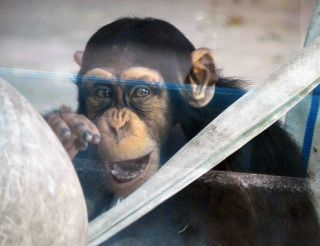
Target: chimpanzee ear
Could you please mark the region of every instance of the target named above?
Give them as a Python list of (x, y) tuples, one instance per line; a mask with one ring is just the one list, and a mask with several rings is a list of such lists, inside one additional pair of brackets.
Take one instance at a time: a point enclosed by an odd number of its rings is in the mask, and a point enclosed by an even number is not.
[(217, 82), (218, 78), (213, 58), (213, 55), (211, 50), (205, 48), (201, 48), (192, 52), (191, 57), (192, 55), (192, 68), (189, 73), (187, 80), (186, 82), (190, 84), (190, 88), (186, 91), (186, 98), (189, 103), (192, 107), (199, 108), (206, 106), (212, 99), (214, 95), (215, 89), (215, 83)]
[(82, 67), (82, 65), (83, 53), (85, 52), (81, 51), (76, 51), (74, 54), (74, 59), (77, 64), (81, 67)]

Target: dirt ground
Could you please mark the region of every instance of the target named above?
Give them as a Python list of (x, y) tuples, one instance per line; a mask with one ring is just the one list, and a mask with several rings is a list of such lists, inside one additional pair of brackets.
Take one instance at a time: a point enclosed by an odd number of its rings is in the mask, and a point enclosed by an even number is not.
[[(164, 19), (174, 24), (198, 47), (207, 47), (212, 48), (215, 54), (217, 66), (222, 69), (222, 74), (226, 76), (234, 76), (243, 78), (254, 84), (260, 83), (273, 71), (302, 47), (307, 28), (316, 0), (200, 0), (196, 1), (182, 0), (173, 1), (165, 0), (111, 0), (107, 1), (97, 0), (70, 0), (66, 1), (52, 0), (30, 0), (26, 1), (18, 0), (0, 0), (0, 67), (29, 69), (33, 70), (64, 73), (76, 73), (79, 69), (73, 61), (73, 54), (75, 50), (84, 49), (85, 43), (92, 33), (100, 27), (120, 17), (127, 16), (152, 17)], [(75, 105), (75, 87), (62, 83), (53, 83), (49, 86), (60, 84), (52, 90), (47, 86), (41, 87), (31, 82), (22, 85), (18, 83), (17, 87), (42, 111), (49, 107), (44, 101), (49, 101), (53, 104), (59, 104), (63, 101)], [(43, 96), (44, 89), (48, 96)], [(38, 90), (29, 89), (36, 86)]]

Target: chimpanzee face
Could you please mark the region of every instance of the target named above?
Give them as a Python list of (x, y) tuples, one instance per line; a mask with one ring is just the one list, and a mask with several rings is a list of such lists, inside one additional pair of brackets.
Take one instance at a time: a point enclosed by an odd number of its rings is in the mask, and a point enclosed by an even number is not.
[(160, 73), (153, 69), (142, 67), (131, 67), (120, 71), (111, 67), (110, 68), (97, 68), (89, 70), (85, 74), (85, 78), (82, 83), (82, 88), (85, 101), (86, 110), (88, 118), (95, 122), (101, 134), (101, 141), (98, 147), (100, 156), (103, 160), (106, 174), (112, 190), (119, 195), (124, 196), (129, 194), (146, 181), (149, 177), (155, 173), (159, 166), (159, 160), (160, 150), (168, 131), (173, 126), (170, 109), (170, 103), (167, 90), (163, 86), (164, 81)]
[[(79, 107), (78, 112), (84, 114), (95, 123), (101, 133), (101, 141), (98, 147), (100, 156), (104, 163), (106, 175), (114, 193), (125, 197), (145, 182), (159, 167), (164, 145), (169, 136), (172, 127), (183, 118), (188, 121), (188, 117), (176, 117), (188, 107), (199, 108), (205, 107), (213, 98), (217, 77), (212, 52), (206, 48), (195, 49), (182, 33), (169, 23), (157, 20), (121, 19), (99, 29), (89, 40), (84, 52), (76, 52), (74, 58), (81, 68), (78, 81), (79, 95)], [(183, 87), (187, 88), (174, 94), (165, 89), (168, 82), (179, 88)]]

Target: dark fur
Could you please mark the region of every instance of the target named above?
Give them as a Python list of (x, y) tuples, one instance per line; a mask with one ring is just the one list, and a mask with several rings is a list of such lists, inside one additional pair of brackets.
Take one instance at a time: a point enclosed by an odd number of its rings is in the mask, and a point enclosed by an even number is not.
[[(234, 171), (276, 175), (298, 177), (307, 177), (306, 169), (304, 167), (301, 155), (300, 150), (285, 130), (282, 129), (279, 123), (275, 123), (234, 154), (221, 163), (218, 169), (223, 171), (227, 165)], [(181, 124), (189, 140), (193, 137), (226, 108), (246, 92), (240, 89), (242, 81), (233, 79), (223, 78), (219, 78), (217, 85), (217, 89), (213, 100), (204, 108), (198, 109), (188, 108), (188, 112), (184, 113), (188, 119), (183, 119)]]
[[(276, 209), (274, 205), (268, 205), (268, 200), (278, 201), (282, 204), (287, 204), (288, 200), (271, 193), (261, 194), (238, 191), (239, 187), (212, 187), (200, 180), (194, 183), (106, 243), (112, 245), (118, 241), (123, 245), (268, 245), (268, 239), (275, 245), (298, 245), (304, 241), (300, 238), (293, 234), (298, 232), (279, 225), (279, 221), (275, 220), (265, 225), (268, 215), (265, 211), (272, 211)], [(167, 82), (174, 82), (179, 80), (179, 74), (184, 75), (186, 80), (191, 66), (190, 54), (195, 48), (178, 29), (166, 22), (154, 19), (123, 18), (99, 29), (89, 40), (84, 54), (83, 65), (78, 77), (79, 97), (79, 113), (86, 114), (81, 86), (81, 77), (88, 69), (109, 64), (123, 64), (121, 58), (125, 56), (129, 64), (157, 69)], [(279, 124), (275, 124), (269, 128), (219, 165), (218, 170), (232, 169), (233, 171), (259, 173), (297, 177), (306, 177), (299, 149)], [(179, 86), (169, 92), (171, 106), (170, 110), (178, 127), (172, 131), (162, 146), (162, 162), (166, 161), (184, 142), (189, 140), (226, 108), (245, 93), (241, 88), (243, 83), (239, 80), (220, 77), (217, 83), (217, 89), (213, 100), (205, 108), (195, 109), (188, 106), (178, 91)], [(78, 162), (77, 167), (86, 197), (90, 204), (89, 213), (91, 219), (109, 208), (110, 201), (112, 194), (105, 189), (98, 162), (92, 172), (92, 164), (82, 164)], [(296, 209), (301, 209), (302, 205), (308, 209), (304, 216), (308, 221), (309, 230), (313, 231), (318, 228), (318, 224), (313, 221), (314, 213), (311, 200), (307, 194), (302, 194), (303, 199), (295, 203)], [(96, 153), (93, 148), (82, 156), (96, 159)], [(234, 199), (239, 201), (238, 208), (228, 208), (230, 202)], [(259, 209), (260, 203), (267, 207), (263, 214), (259, 215)], [(237, 224), (222, 225), (223, 218)], [(242, 244), (239, 238), (243, 233), (247, 235)], [(285, 240), (277, 237), (282, 234), (293, 241)], [(228, 233), (228, 228), (233, 228), (235, 237)], [(175, 143), (173, 148), (171, 139), (181, 138)], [(253, 216), (259, 216), (264, 216), (256, 221)], [(257, 202), (248, 202), (248, 198), (253, 200), (257, 199)], [(214, 230), (221, 225), (224, 230)], [(301, 231), (305, 235), (309, 235), (308, 231)], [(314, 242), (318, 240), (318, 236), (314, 236)], [(177, 233), (185, 227), (185, 231)], [(293, 226), (298, 224), (293, 221)], [(216, 219), (221, 216), (221, 220)]]

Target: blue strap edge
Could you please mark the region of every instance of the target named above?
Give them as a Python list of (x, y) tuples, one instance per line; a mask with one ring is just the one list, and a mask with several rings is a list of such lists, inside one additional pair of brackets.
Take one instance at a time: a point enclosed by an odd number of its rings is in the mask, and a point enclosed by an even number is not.
[(310, 157), (311, 148), (313, 140), (313, 135), (317, 119), (320, 102), (320, 96), (319, 98), (320, 92), (320, 86), (317, 86), (312, 93), (312, 96), (310, 110), (307, 122), (306, 127), (304, 138), (302, 153), (304, 162), (304, 167), (306, 171)]

